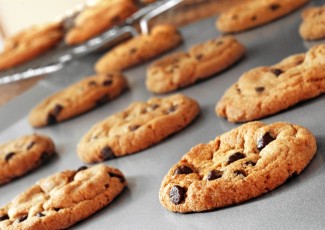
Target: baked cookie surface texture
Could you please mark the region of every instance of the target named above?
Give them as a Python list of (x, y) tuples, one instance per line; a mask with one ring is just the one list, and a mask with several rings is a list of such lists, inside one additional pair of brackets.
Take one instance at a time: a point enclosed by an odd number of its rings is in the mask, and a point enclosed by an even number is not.
[(88, 163), (97, 162), (108, 160), (118, 157), (137, 152), (157, 143), (164, 139), (168, 136), (184, 128), (190, 124), (199, 113), (200, 108), (196, 101), (182, 94), (178, 94), (163, 98), (152, 98), (145, 102), (135, 102), (130, 105), (123, 111), (110, 116), (104, 120), (96, 124), (86, 133), (77, 146), (77, 151), (79, 158), (83, 161)]
[(147, 70), (146, 86), (149, 91), (156, 93), (166, 93), (193, 84), (198, 81), (209, 77), (229, 67), (241, 58), (245, 53), (245, 47), (241, 44), (232, 36), (226, 36), (214, 39), (192, 46), (187, 53), (183, 52), (180, 52), (169, 55), (151, 64)]
[(34, 185), (17, 196), (9, 203), (0, 209), (0, 229), (16, 230), (19, 229), (44, 229), (48, 230), (53, 229), (64, 229), (69, 227), (81, 220), (86, 218), (113, 201), (116, 196), (120, 194), (126, 185), (126, 181), (124, 175), (117, 169), (103, 165), (97, 165), (89, 168), (82, 167), (77, 170), (68, 170), (50, 176), (40, 180)]
[(325, 5), (317, 7), (313, 7), (306, 9), (302, 14), (303, 23), (300, 25), (299, 31), (302, 38), (306, 40), (316, 40), (325, 38)]
[(227, 11), (221, 14), (217, 20), (216, 25), (217, 29), (223, 32), (238, 32), (250, 29), (270, 22), (285, 15), (290, 13), (310, 1), (308, 0), (253, 0), (239, 5), (231, 8)]
[(40, 127), (48, 125), (52, 125), (84, 113), (101, 105), (117, 97), (125, 91), (128, 86), (126, 78), (119, 72), (112, 72), (107, 74), (101, 74), (85, 78), (50, 96), (38, 104), (30, 113), (28, 118), (31, 125), (35, 127)]
[(96, 73), (106, 73), (113, 70), (122, 70), (144, 62), (152, 58), (169, 50), (178, 46), (182, 41), (182, 37), (181, 35), (175, 26), (171, 25), (163, 24), (165, 25), (158, 25), (153, 28), (148, 35), (141, 34), (129, 40), (118, 45), (109, 51), (102, 57), (98, 60), (95, 66)]
[(43, 135), (34, 134), (30, 135), (26, 135), (6, 143), (0, 144), (0, 184), (3, 184), (9, 182), (15, 178), (22, 176), (32, 170), (38, 167), (47, 161), (51, 156), (55, 154), (55, 149), (53, 141), (48, 137)]
[(240, 203), (259, 196), (272, 190), (284, 183), (287, 179), (296, 174), (300, 174), (311, 160), (316, 152), (316, 142), (315, 138), (311, 132), (301, 126), (280, 122), (274, 123), (269, 125), (259, 122), (250, 122), (217, 137), (212, 141), (206, 144), (200, 144), (192, 148), (177, 164), (172, 167), (164, 178), (162, 182), (159, 194), (159, 198), (162, 205), (169, 210), (175, 212), (196, 212), (205, 211)]
[(301, 54), (293, 55), (272, 66), (257, 67), (243, 74), (236, 83), (229, 88), (217, 104), (215, 109), (218, 116), (224, 117), (231, 122), (242, 122), (256, 120), (271, 115), (288, 108), (302, 101), (316, 97), (325, 92), (325, 45), (318, 45), (313, 47), (305, 54)]

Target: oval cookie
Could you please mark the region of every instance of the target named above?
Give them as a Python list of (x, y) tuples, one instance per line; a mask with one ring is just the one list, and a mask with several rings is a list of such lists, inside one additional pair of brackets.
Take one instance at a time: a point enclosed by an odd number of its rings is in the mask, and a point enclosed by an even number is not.
[(178, 94), (163, 98), (153, 98), (145, 102), (134, 102), (123, 111), (113, 115), (93, 126), (81, 140), (78, 145), (77, 150), (78, 155), (82, 161), (90, 163), (103, 161), (137, 152), (159, 142), (168, 136), (184, 128), (192, 122), (199, 112), (199, 104), (194, 100), (181, 94)]
[(39, 103), (30, 113), (28, 118), (30, 123), (33, 127), (40, 127), (57, 123), (79, 115), (99, 106), (119, 96), (128, 87), (126, 78), (119, 72), (113, 72), (106, 74), (101, 74), (86, 78), (78, 82), (71, 85), (65, 89), (56, 93)]
[(209, 210), (240, 203), (261, 195), (270, 191), (282, 184), (293, 175), (300, 174), (314, 156), (317, 147), (315, 138), (311, 132), (301, 126), (280, 122), (267, 125), (261, 122), (252, 122), (241, 126), (217, 137), (212, 141), (206, 144), (200, 144), (192, 148), (177, 164), (172, 167), (164, 178), (160, 189), (159, 198), (162, 205), (171, 211), (176, 212), (197, 212)]
[(317, 7), (313, 7), (306, 9), (302, 14), (303, 23), (300, 25), (299, 32), (302, 38), (306, 40), (316, 40), (325, 38), (325, 5)]
[(32, 135), (27, 135), (0, 145), (0, 184), (6, 183), (18, 177), (22, 176), (28, 172), (38, 167), (49, 159), (55, 153), (55, 149), (54, 144), (50, 138), (43, 135), (34, 134)]
[(86, 218), (107, 205), (114, 200), (116, 196), (120, 194), (126, 185), (126, 181), (124, 175), (117, 169), (103, 165), (98, 165), (90, 168), (82, 167), (77, 170), (69, 170), (58, 173), (40, 180), (33, 186), (29, 188), (24, 192), (17, 196), (9, 203), (0, 209), (0, 229), (6, 229), (10, 230), (19, 229), (66, 229), (79, 221)]

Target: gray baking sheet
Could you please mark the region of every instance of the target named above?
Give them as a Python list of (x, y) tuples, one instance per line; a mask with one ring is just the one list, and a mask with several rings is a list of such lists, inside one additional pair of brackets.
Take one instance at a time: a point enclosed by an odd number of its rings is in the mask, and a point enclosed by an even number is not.
[[(284, 121), (301, 125), (309, 129), (316, 135), (318, 146), (317, 154), (306, 169), (299, 175), (273, 191), (260, 197), (241, 204), (202, 213), (183, 214), (173, 213), (163, 208), (158, 201), (158, 193), (162, 179), (169, 169), (192, 147), (200, 143), (205, 143), (239, 125), (229, 123), (225, 120), (216, 116), (214, 110), (215, 105), (226, 89), (236, 81), (242, 73), (254, 67), (274, 64), (291, 54), (304, 52), (314, 44), (325, 42), (321, 41), (312, 43), (303, 41), (298, 34), (298, 28), (301, 21), (300, 17), (301, 9), (294, 13), (267, 25), (235, 35), (247, 48), (247, 56), (233, 67), (209, 79), (179, 91), (199, 101), (201, 108), (201, 115), (188, 127), (151, 148), (132, 155), (104, 162), (104, 163), (118, 168), (126, 175), (128, 186), (118, 198), (108, 206), (87, 219), (75, 225), (72, 229), (325, 229), (325, 223), (325, 121), (325, 95), (299, 104), (285, 111), (261, 120), (268, 123), (279, 121)], [(133, 101), (146, 100), (154, 95), (147, 91), (144, 84), (146, 69), (150, 62), (126, 71), (125, 74), (129, 80), (130, 90), (116, 99), (103, 106), (76, 118), (47, 128), (34, 129), (27, 123), (27, 115), (31, 108), (45, 97), (84, 77), (93, 73), (93, 63), (102, 55), (97, 53), (75, 61), (59, 72), (52, 74), (25, 93), (0, 108), (0, 143), (34, 132), (49, 135), (55, 142), (58, 154), (50, 162), (25, 176), (0, 187), (0, 206), (5, 205), (16, 195), (32, 185), (39, 179), (66, 169), (76, 169), (83, 164), (76, 155), (76, 144), (92, 125), (110, 115), (123, 109)], [(181, 28), (185, 41), (183, 45), (175, 50), (185, 50), (192, 45), (221, 35), (215, 28), (215, 16)], [(323, 1), (314, 1), (309, 5), (325, 3)]]

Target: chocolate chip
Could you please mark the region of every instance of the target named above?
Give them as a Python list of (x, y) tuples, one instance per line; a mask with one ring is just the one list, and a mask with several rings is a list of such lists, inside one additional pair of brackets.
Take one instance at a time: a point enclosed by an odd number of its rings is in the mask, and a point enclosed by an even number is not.
[(223, 173), (222, 171), (216, 170), (212, 170), (208, 173), (207, 177), (207, 180), (214, 180), (222, 177)]
[(9, 161), (15, 154), (15, 152), (10, 152), (8, 153), (7, 153), (5, 157), (5, 161)]
[(102, 84), (104, 85), (102, 86), (107, 86), (111, 85), (113, 81), (111, 79), (107, 79), (109, 80), (105, 80)]
[(109, 97), (106, 93), (106, 95), (104, 95), (96, 101), (96, 106), (100, 106), (104, 104), (109, 101)]
[(40, 158), (41, 163), (45, 163), (50, 157), (50, 154), (49, 153), (45, 151), (46, 152), (43, 152)]
[(20, 223), (24, 221), (28, 218), (28, 215), (25, 215), (18, 218), (18, 223)]
[(195, 56), (197, 60), (201, 60), (203, 57), (203, 55), (202, 54), (198, 54)]
[(28, 150), (29, 150), (34, 146), (35, 142), (33, 141), (25, 148)]
[(175, 110), (176, 112), (177, 106), (172, 105), (168, 110), (167, 112), (170, 113), (174, 112)]
[(232, 20), (237, 20), (238, 19), (238, 15), (233, 15), (232, 18)]
[(57, 121), (56, 116), (50, 113), (49, 115), (48, 113), (47, 121), (48, 125), (52, 125), (57, 123)]
[(61, 208), (54, 208), (55, 212), (56, 210), (57, 212), (61, 210)]
[(176, 185), (172, 187), (169, 193), (170, 199), (171, 202), (177, 205), (178, 204), (179, 204), (184, 200), (186, 191), (185, 190), (185, 189), (177, 185)]
[(129, 52), (131, 54), (135, 53), (137, 50), (136, 48), (132, 48)]
[(160, 106), (157, 104), (152, 104), (151, 106), (150, 104), (150, 109), (153, 110), (154, 110)]
[(230, 164), (240, 159), (242, 159), (246, 157), (243, 153), (237, 152), (235, 153), (230, 156), (229, 157), (227, 163)]
[(235, 170), (234, 173), (236, 176), (242, 176), (246, 177), (246, 173), (240, 170)]
[(45, 216), (46, 215), (41, 212), (37, 212), (39, 213), (36, 213), (36, 217), (39, 217), (40, 218)]
[(59, 115), (59, 114), (62, 110), (64, 107), (62, 105), (58, 104), (56, 104), (53, 109), (52, 114), (55, 116)]
[(268, 7), (273, 11), (274, 11), (280, 8), (281, 6), (278, 4), (272, 4)]
[(9, 216), (6, 214), (2, 216), (0, 216), (0, 221), (3, 221), (9, 219)]
[(174, 175), (179, 174), (188, 174), (193, 173), (193, 171), (190, 167), (182, 165), (178, 167), (177, 167), (176, 171), (175, 169)]
[(109, 160), (115, 158), (115, 156), (111, 148), (107, 146), (102, 149), (101, 154), (103, 160)]
[(257, 146), (258, 150), (261, 150), (267, 145), (274, 140), (276, 139), (272, 137), (269, 132), (268, 132), (264, 134), (263, 137), (260, 138), (257, 142)]
[(246, 164), (244, 165), (249, 166), (247, 165), (255, 166), (256, 164), (257, 163), (252, 161), (248, 161), (244, 163)]
[(78, 168), (77, 171), (77, 172), (85, 170), (89, 167), (86, 166), (82, 166)]
[(265, 89), (266, 88), (262, 86), (260, 87), (255, 87), (255, 91), (259, 93), (263, 92)]
[(88, 86), (96, 86), (98, 84), (94, 81), (89, 81), (88, 84)]
[(105, 184), (104, 186), (106, 190), (107, 189), (110, 187), (109, 184)]
[(277, 77), (283, 73), (283, 70), (275, 68), (270, 70), (276, 77)]
[(223, 41), (219, 41), (215, 44), (218, 46), (222, 45), (223, 43)]
[(125, 178), (121, 175), (116, 174), (111, 172), (108, 173), (110, 177), (116, 177), (121, 181), (119, 182), (123, 183), (125, 182)]
[(140, 126), (141, 125), (131, 125), (128, 127), (129, 131), (133, 131), (137, 130)]
[(258, 18), (255, 16), (254, 16), (250, 19), (253, 21), (254, 21)]

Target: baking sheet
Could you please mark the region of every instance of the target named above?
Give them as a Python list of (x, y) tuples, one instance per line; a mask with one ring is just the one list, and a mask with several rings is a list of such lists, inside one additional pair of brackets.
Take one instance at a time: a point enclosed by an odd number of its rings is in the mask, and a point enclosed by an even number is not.
[[(215, 105), (227, 88), (235, 82), (242, 73), (256, 66), (273, 64), (292, 54), (304, 52), (315, 43), (321, 43), (325, 41), (311, 43), (302, 41), (298, 34), (301, 9), (292, 14), (262, 27), (235, 35), (247, 48), (247, 56), (232, 68), (196, 85), (180, 90), (180, 92), (194, 98), (201, 104), (201, 115), (192, 125), (152, 147), (136, 154), (104, 162), (105, 164), (119, 168), (126, 176), (129, 185), (118, 198), (108, 206), (87, 219), (75, 225), (71, 229), (240, 229), (324, 229), (325, 223), (324, 213), (325, 209), (325, 125), (324, 121), (325, 109), (325, 95), (300, 104), (285, 111), (261, 120), (268, 123), (282, 121), (299, 124), (309, 129), (317, 136), (318, 150), (316, 156), (302, 174), (271, 192), (263, 196), (241, 204), (203, 213), (183, 214), (172, 213), (161, 206), (158, 199), (158, 193), (162, 179), (171, 167), (192, 147), (200, 143), (206, 143), (223, 133), (238, 126), (216, 116), (214, 110)], [(16, 195), (32, 185), (39, 179), (66, 169), (76, 169), (83, 164), (76, 155), (76, 145), (92, 125), (110, 115), (123, 109), (133, 101), (146, 100), (154, 95), (146, 90), (144, 84), (146, 68), (150, 63), (139, 66), (125, 72), (129, 82), (130, 90), (118, 98), (99, 108), (76, 118), (47, 128), (34, 129), (27, 123), (27, 114), (31, 108), (45, 97), (93, 72), (92, 66), (101, 54), (94, 54), (73, 62), (69, 66), (39, 82), (35, 87), (0, 108), (0, 143), (34, 132), (49, 135), (55, 142), (58, 154), (47, 164), (19, 179), (0, 187), (0, 206), (5, 205)], [(191, 45), (220, 35), (214, 28), (216, 16), (181, 28), (186, 42), (176, 50), (187, 50)], [(320, 0), (309, 5), (325, 3)]]

